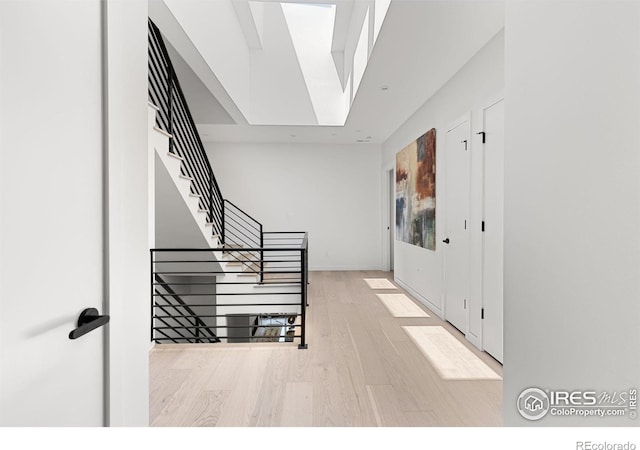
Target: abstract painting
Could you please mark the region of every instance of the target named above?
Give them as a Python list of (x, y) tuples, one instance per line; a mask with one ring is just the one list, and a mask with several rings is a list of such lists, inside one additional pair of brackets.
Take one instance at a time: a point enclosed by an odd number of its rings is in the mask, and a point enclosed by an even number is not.
[(436, 201), (435, 170), (436, 130), (433, 128), (396, 154), (396, 239), (414, 245), (435, 251), (435, 206)]

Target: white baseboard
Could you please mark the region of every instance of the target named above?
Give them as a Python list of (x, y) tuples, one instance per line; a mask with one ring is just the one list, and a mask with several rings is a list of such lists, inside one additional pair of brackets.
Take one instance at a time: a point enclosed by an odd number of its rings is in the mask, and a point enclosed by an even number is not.
[(394, 281), (413, 296), (427, 307), (433, 312), (441, 319), (444, 320), (444, 316), (443, 312), (440, 307), (437, 306), (428, 299), (420, 294), (400, 279), (394, 276)]

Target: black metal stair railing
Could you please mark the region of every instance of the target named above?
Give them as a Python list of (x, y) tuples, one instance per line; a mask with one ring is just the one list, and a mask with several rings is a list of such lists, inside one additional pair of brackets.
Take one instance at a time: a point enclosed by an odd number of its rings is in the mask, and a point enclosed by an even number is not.
[[(230, 201), (224, 200), (224, 220), (225, 246), (228, 250), (247, 248), (262, 248), (264, 245), (264, 234), (262, 224)], [(231, 250), (228, 254), (233, 258), (243, 265), (247, 272), (251, 272), (257, 274), (261, 283), (263, 281), (264, 263), (264, 251), (254, 250), (256, 251), (243, 252), (239, 255)]]
[(157, 274), (154, 274), (152, 316), (152, 321), (157, 321), (152, 326), (152, 332), (151, 339), (154, 340), (154, 336), (175, 343), (184, 343), (221, 342), (213, 331), (213, 328), (204, 323), (202, 319), (173, 289), (170, 284)]
[[(260, 315), (273, 306), (288, 309), (279, 317), (296, 318), (291, 327), (293, 334), (270, 337), (289, 341), (300, 338), (300, 348), (306, 348), (305, 337), (308, 273), (308, 245), (306, 232), (286, 233), (264, 233), (262, 224), (233, 203), (223, 197), (177, 76), (161, 33), (155, 24), (149, 18), (148, 37), (149, 101), (158, 108), (155, 125), (169, 134), (169, 152), (181, 159), (181, 175), (190, 181), (191, 194), (198, 198), (200, 212), (205, 212), (213, 235), (218, 237), (219, 248), (195, 249), (151, 249), (152, 277), (151, 281), (152, 313), (151, 340), (157, 343), (210, 342), (230, 341), (238, 335), (231, 336), (234, 327), (226, 324), (232, 314), (198, 314), (204, 307), (227, 308), (233, 306)], [(193, 304), (183, 299), (201, 295), (212, 296), (212, 304)], [(186, 265), (187, 269), (178, 273), (167, 273), (167, 264)], [(218, 262), (217, 257), (225, 264), (226, 269), (211, 271), (207, 264)], [(233, 291), (234, 287), (246, 289), (255, 285), (260, 292)], [(212, 288), (208, 294), (194, 292), (194, 286)], [(263, 300), (238, 302), (240, 296)], [(214, 331), (219, 328), (226, 329), (226, 337)], [(204, 261), (198, 258), (208, 257), (208, 252), (214, 252), (209, 256), (215, 261)], [(186, 255), (187, 260), (162, 260), (168, 258), (181, 258)], [(256, 326), (251, 335), (251, 339), (264, 339), (255, 337)], [(244, 278), (240, 281), (232, 281), (235, 275)], [(236, 299), (225, 304), (217, 300)], [(170, 277), (175, 276), (184, 278), (179, 282)], [(234, 274), (230, 282), (225, 274)], [(287, 301), (277, 300), (276, 296), (284, 297)], [(201, 272), (195, 272), (190, 268), (200, 268)], [(294, 313), (290, 310), (292, 306), (298, 307)], [(215, 289), (221, 285), (220, 293)], [(298, 286), (293, 292), (291, 286)]]
[[(151, 306), (152, 313), (151, 338), (155, 343), (207, 342), (292, 342), (299, 339), (299, 348), (307, 348), (306, 337), (306, 318), (308, 275), (308, 242), (306, 232), (293, 233), (268, 233), (271, 243), (265, 247), (209, 248), (203, 249), (183, 248), (151, 249), (151, 265), (152, 275)], [(249, 321), (242, 325), (235, 325), (231, 322), (240, 316), (253, 318), (268, 317), (286, 320), (286, 324), (281, 322), (251, 325)], [(243, 267), (243, 261), (264, 267), (263, 282), (259, 281), (258, 274)], [(195, 308), (210, 308), (211, 312), (196, 314)], [(167, 297), (181, 300), (167, 306)], [(166, 293), (161, 293), (157, 287), (162, 287)], [(264, 255), (257, 260), (255, 255)], [(194, 291), (193, 286), (202, 288)], [(219, 264), (229, 264), (225, 268)]]
[(156, 117), (157, 126), (170, 134), (169, 151), (183, 159), (182, 170), (182, 175), (191, 179), (191, 193), (199, 198), (199, 206), (200, 210), (207, 213), (207, 221), (212, 227), (212, 234), (219, 236), (220, 243), (224, 241), (224, 200), (207, 155), (174, 69), (160, 31), (150, 19), (149, 22), (149, 98), (151, 103), (158, 107), (159, 111)]

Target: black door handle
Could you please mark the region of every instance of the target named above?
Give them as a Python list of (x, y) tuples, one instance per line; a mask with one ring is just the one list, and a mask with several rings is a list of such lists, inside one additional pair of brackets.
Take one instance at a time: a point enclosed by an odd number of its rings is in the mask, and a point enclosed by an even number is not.
[(449, 244), (450, 242), (449, 238), (445, 238), (442, 242), (446, 244)]
[(99, 327), (108, 323), (110, 319), (109, 315), (99, 315), (97, 308), (88, 308), (83, 310), (78, 319), (77, 328), (70, 332), (69, 339), (76, 339)]

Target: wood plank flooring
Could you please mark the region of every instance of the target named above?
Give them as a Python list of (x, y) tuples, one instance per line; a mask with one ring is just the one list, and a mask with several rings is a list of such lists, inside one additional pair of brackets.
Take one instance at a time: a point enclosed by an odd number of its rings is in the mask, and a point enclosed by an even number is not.
[[(158, 345), (150, 353), (150, 420), (152, 426), (381, 426), (386, 427), (407, 426), (502, 426), (502, 380), (446, 380), (402, 327), (423, 326), (440, 326), (498, 375), (502, 375), (501, 365), (469, 344), (456, 329), (441, 320), (419, 302), (414, 302), (431, 317), (393, 317), (376, 293), (395, 293), (387, 288), (383, 291), (373, 289), (364, 279), (389, 278), (393, 274), (373, 271), (311, 272), (307, 316), (307, 350), (297, 350), (297, 343)], [(398, 287), (397, 292), (408, 294)]]

